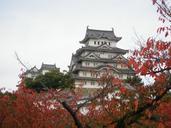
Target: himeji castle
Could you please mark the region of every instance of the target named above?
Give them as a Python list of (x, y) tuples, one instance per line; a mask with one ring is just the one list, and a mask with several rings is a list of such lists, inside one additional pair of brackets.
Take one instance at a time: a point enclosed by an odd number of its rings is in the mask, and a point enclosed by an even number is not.
[(123, 56), (129, 51), (117, 47), (117, 43), (123, 38), (119, 37), (118, 37), (114, 34), (114, 30), (101, 30), (89, 29), (87, 26), (86, 34), (83, 40), (79, 42), (84, 45), (83, 47), (78, 49), (75, 54), (72, 54), (72, 56), (69, 68), (69, 72), (71, 72), (73, 79), (74, 77), (75, 85), (76, 87), (81, 86), (84, 88), (90, 89), (95, 88), (99, 88), (100, 86), (98, 82), (98, 80), (105, 72), (110, 70), (113, 76), (117, 77), (121, 79), (125, 79), (134, 75), (134, 71), (128, 68), (127, 63), (127, 59)]

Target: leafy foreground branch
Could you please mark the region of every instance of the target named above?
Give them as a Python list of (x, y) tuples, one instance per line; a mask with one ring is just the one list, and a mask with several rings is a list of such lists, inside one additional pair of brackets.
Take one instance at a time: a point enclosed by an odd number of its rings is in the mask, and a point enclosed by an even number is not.
[[(146, 114), (146, 111), (150, 111), (152, 117), (152, 113), (156, 110), (158, 109), (159, 104), (163, 104), (162, 103), (162, 99), (167, 95), (171, 95), (167, 93), (171, 88), (171, 84), (169, 79), (165, 84), (166, 85), (162, 85), (163, 89), (164, 90), (161, 90), (160, 94), (155, 96), (155, 98), (151, 99), (149, 98), (150, 101), (138, 101), (140, 102), (144, 102), (136, 106), (135, 101), (135, 100), (127, 106), (122, 106), (117, 108), (121, 110), (114, 110), (116, 111), (113, 113), (109, 110), (112, 109), (118, 109), (116, 108), (107, 108), (106, 105), (107, 107), (109, 103), (114, 105), (115, 104), (120, 104), (126, 99), (122, 98), (121, 100), (117, 101), (111, 101), (116, 98), (114, 96), (109, 102), (108, 100), (104, 106), (103, 102), (104, 104), (104, 99), (108, 95), (97, 95), (88, 99), (83, 103), (81, 107), (86, 106), (87, 108), (89, 107), (92, 109), (89, 109), (89, 114), (83, 116), (86, 118), (89, 118), (90, 120), (89, 121), (85, 123), (81, 123), (81, 121), (79, 117), (77, 115), (78, 109), (77, 107), (74, 111), (65, 101), (63, 102), (61, 102), (63, 106), (70, 114), (74, 121), (76, 126), (79, 128), (87, 127), (90, 128), (97, 127), (97, 126), (105, 128), (106, 127), (110, 127), (110, 126), (118, 128), (124, 128), (134, 125), (140, 124), (141, 120), (142, 121), (148, 120), (152, 122), (151, 117), (146, 118), (145, 120), (141, 118), (143, 118), (150, 115)], [(104, 116), (104, 115), (110, 120), (104, 120), (106, 119), (101, 120), (100, 117), (92, 117), (95, 116), (97, 115), (92, 115), (96, 110), (98, 114), (99, 113), (103, 113), (104, 114), (100, 116)], [(122, 108), (126, 108), (124, 107), (130, 107), (126, 110), (125, 114), (121, 111)], [(109, 93), (109, 91), (103, 91), (107, 88), (103, 88), (101, 91), (105, 94)], [(108, 109), (109, 109), (107, 113), (106, 112), (105, 110), (101, 111), (100, 109), (104, 107)], [(158, 124), (162, 122), (158, 121), (160, 122), (155, 121), (157, 127)], [(94, 121), (93, 124), (90, 123), (92, 118), (93, 118)], [(114, 85), (116, 89), (116, 86), (121, 88), (123, 86), (115, 85)], [(148, 88), (145, 89), (149, 90), (145, 92), (151, 91), (151, 86), (150, 89)], [(134, 95), (135, 96), (132, 95), (128, 92), (131, 97), (131, 98), (136, 96)], [(171, 106), (171, 99), (169, 99), (169, 103)], [(142, 96), (141, 92), (140, 91), (139, 96)], [(120, 96), (124, 95), (123, 92), (122, 92)], [(134, 107), (132, 110), (130, 106)], [(95, 123), (99, 121), (100, 125), (97, 123)], [(116, 115), (118, 111), (119, 113), (120, 114)], [(128, 102), (132, 100), (130, 98)], [(154, 85), (152, 86), (156, 86), (158, 85)], [(99, 106), (98, 108), (97, 110), (97, 106)], [(169, 118), (168, 123), (170, 120)], [(125, 92), (124, 92), (125, 94), (127, 93)], [(167, 122), (166, 120), (165, 124)], [(168, 128), (170, 126), (169, 124)], [(155, 83), (158, 84), (160, 83)], [(116, 117), (115, 119), (113, 118)], [(153, 123), (152, 126), (154, 125)], [(95, 100), (95, 104), (94, 102)]]

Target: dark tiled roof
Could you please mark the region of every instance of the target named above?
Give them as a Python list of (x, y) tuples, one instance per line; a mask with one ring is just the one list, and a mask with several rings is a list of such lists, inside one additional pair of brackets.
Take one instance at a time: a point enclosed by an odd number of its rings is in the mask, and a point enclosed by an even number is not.
[(75, 70), (74, 68), (73, 72), (82, 71), (93, 71), (91, 72), (96, 71), (98, 71), (103, 68), (106, 68), (110, 70), (114, 70), (119, 74), (135, 74), (135, 72), (131, 69), (119, 69), (115, 67), (106, 65), (102, 65), (95, 67), (83, 67), (79, 64), (77, 64)]
[[(93, 59), (81, 57), (78, 57), (77, 61), (85, 61), (98, 62), (110, 63), (114, 63), (118, 62), (118, 60), (110, 58), (104, 59), (106, 58), (97, 59)], [(124, 61), (123, 60), (123, 62), (124, 62)]]
[(57, 65), (53, 64), (46, 64), (42, 63), (41, 68), (39, 69), (35, 66), (25, 72), (24, 75), (26, 75), (30, 73), (30, 74), (35, 75), (40, 75), (42, 72), (42, 70), (49, 70), (47, 71), (58, 70), (59, 72), (60, 69), (55, 66)]
[(114, 53), (118, 53), (125, 54), (129, 51), (127, 50), (126, 50), (119, 48), (115, 47), (108, 49), (99, 49), (95, 47), (87, 46), (85, 47), (79, 48), (76, 52), (76, 54), (74, 55), (78, 56), (84, 51), (89, 51), (102, 52)]
[(46, 64), (42, 63), (40, 70), (56, 70), (57, 68), (55, 64)]
[(87, 40), (92, 39), (97, 39), (104, 38), (109, 40), (119, 42), (117, 41), (121, 40), (121, 37), (116, 37), (112, 28), (112, 31), (102, 30), (96, 30), (87, 28), (85, 38), (81, 41), (79, 42), (84, 44)]
[(25, 75), (29, 73), (34, 74), (38, 74), (39, 72), (39, 71), (35, 65), (33, 68), (32, 66), (32, 68), (28, 70), (24, 73)]

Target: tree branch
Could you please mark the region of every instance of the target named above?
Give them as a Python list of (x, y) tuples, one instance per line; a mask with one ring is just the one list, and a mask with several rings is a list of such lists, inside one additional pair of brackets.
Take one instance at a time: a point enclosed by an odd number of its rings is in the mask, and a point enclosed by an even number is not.
[[(137, 122), (137, 120), (142, 116), (138, 116), (138, 117), (136, 116), (141, 114), (146, 110), (150, 108), (155, 106), (157, 102), (158, 101), (162, 99), (167, 93), (171, 88), (170, 83), (171, 85), (171, 82), (169, 80), (165, 83), (164, 87), (165, 85), (165, 90), (160, 95), (156, 96), (157, 97), (150, 102), (152, 103), (148, 103), (144, 105), (141, 107), (139, 107), (137, 111), (131, 111), (125, 114), (124, 116), (117, 120), (114, 120), (108, 124), (103, 126), (105, 128), (108, 126), (116, 123), (116, 127), (119, 128), (124, 128), (128, 125), (130, 125), (136, 122)], [(171, 77), (170, 75), (169, 79)]]
[(60, 102), (65, 109), (69, 112), (72, 117), (74, 121), (76, 126), (78, 127), (76, 128), (83, 128), (83, 127), (81, 123), (76, 114), (76, 112), (74, 112), (72, 108), (64, 101), (62, 102)]

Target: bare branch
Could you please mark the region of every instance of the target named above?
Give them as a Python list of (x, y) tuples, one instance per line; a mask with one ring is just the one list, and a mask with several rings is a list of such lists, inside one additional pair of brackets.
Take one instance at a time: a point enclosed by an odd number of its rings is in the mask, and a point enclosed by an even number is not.
[(14, 53), (18, 62), (27, 70), (28, 70), (28, 67), (22, 62), (17, 53), (16, 51), (15, 53)]

